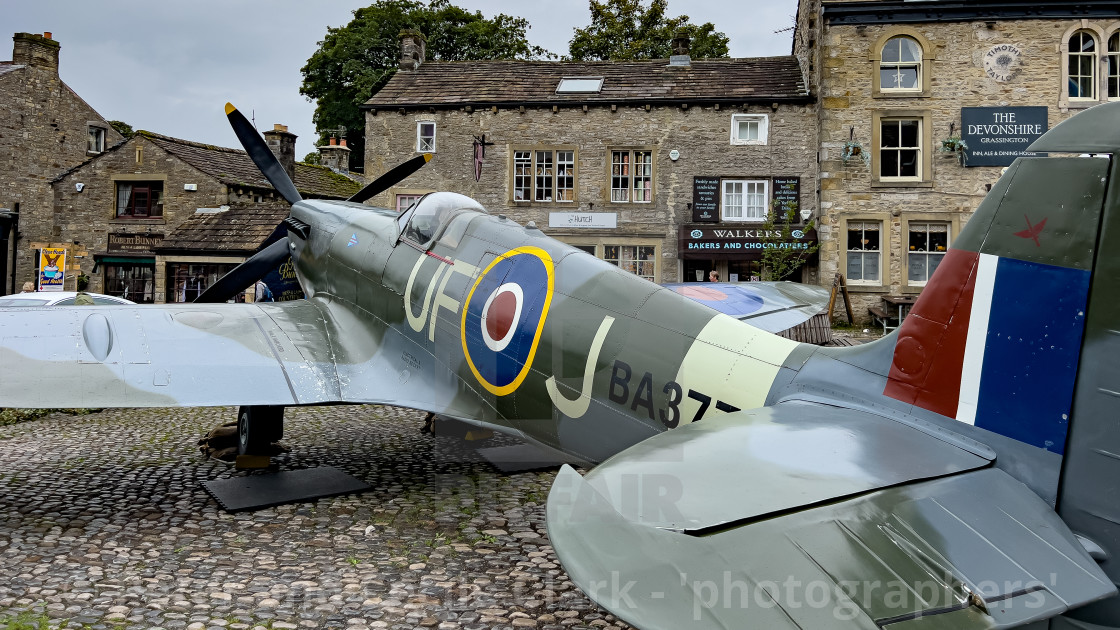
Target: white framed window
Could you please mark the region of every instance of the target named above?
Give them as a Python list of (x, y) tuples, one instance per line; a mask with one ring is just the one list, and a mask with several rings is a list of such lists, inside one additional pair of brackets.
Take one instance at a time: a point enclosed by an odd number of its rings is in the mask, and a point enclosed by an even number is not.
[(880, 122), (878, 155), (879, 177), (881, 181), (922, 180), (922, 118), (881, 118)]
[(881, 223), (877, 221), (847, 221), (846, 274), (847, 281), (858, 284), (881, 284)]
[(398, 213), (402, 213), (423, 197), (421, 194), (397, 194), (395, 200), (395, 206)]
[(422, 153), (431, 153), (436, 151), (436, 123), (432, 121), (422, 121), (417, 123), (417, 134), (416, 151)]
[(656, 275), (656, 247), (651, 245), (622, 245), (604, 244), (603, 249), (604, 253), (603, 257), (605, 261), (615, 265), (626, 271), (651, 281), (655, 281)]
[(570, 203), (575, 201), (576, 162), (574, 149), (515, 149), (513, 153), (512, 198), (514, 202), (547, 202)]
[(732, 118), (730, 144), (735, 145), (766, 145), (768, 141), (768, 116), (764, 114), (734, 114)]
[(890, 38), (883, 47), (881, 53), (879, 67), (880, 91), (885, 92), (899, 91), (910, 92), (920, 91), (922, 87), (921, 71), (922, 67), (922, 49), (916, 40), (907, 36), (896, 36)]
[(1114, 100), (1120, 98), (1120, 32), (1116, 32), (1109, 37), (1107, 45), (1107, 96), (1109, 100)]
[(767, 216), (768, 180), (733, 180), (727, 179), (722, 181), (722, 206), (721, 219), (726, 221), (763, 222)]
[(87, 153), (100, 153), (105, 150), (106, 134), (106, 129), (100, 127), (88, 126), (88, 132)]
[(611, 155), (611, 201), (617, 203), (633, 202), (638, 203), (648, 203), (652, 201), (653, 170), (652, 152), (647, 150), (612, 150)]
[(1097, 100), (1097, 78), (1098, 46), (1095, 36), (1089, 31), (1080, 30), (1073, 33), (1068, 41), (1068, 82), (1067, 87), (1070, 100)]
[(927, 282), (943, 259), (949, 247), (950, 241), (949, 236), (950, 228), (947, 222), (918, 222), (910, 221), (908, 229), (908, 249), (907, 253), (908, 285), (923, 285)]

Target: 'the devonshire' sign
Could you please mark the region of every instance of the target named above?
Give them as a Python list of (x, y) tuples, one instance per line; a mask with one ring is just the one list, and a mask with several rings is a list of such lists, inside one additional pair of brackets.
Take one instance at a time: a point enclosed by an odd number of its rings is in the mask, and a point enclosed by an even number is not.
[(1035, 155), (1026, 151), (1026, 147), (1048, 130), (1048, 107), (965, 107), (961, 109), (962, 131), (961, 138), (967, 144), (965, 166), (1008, 166), (1016, 157)]

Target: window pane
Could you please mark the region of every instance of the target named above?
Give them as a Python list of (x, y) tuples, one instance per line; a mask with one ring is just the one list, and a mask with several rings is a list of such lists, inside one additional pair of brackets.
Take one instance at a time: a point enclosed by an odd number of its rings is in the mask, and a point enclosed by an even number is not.
[(515, 201), (527, 201), (531, 199), (531, 195), (530, 191), (531, 187), (532, 175), (531, 155), (529, 151), (514, 151), (514, 178), (513, 197)]
[(908, 280), (911, 282), (924, 282), (928, 279), (927, 272), (927, 256), (923, 254), (910, 253), (908, 257)]
[(944, 254), (934, 254), (929, 256), (928, 257), (928, 271), (929, 277), (933, 277), (932, 276), (941, 262), (944, 258)]
[(880, 232), (877, 228), (873, 230), (864, 230), (863, 237), (864, 249), (870, 251), (878, 251), (880, 248)]
[(633, 198), (635, 202), (648, 202), (652, 201), (652, 154), (647, 151), (634, 151)]
[(612, 165), (611, 202), (625, 202), (629, 200), (628, 194), (629, 186), (630, 163), (629, 162), (630, 155), (628, 151), (612, 151)]
[(882, 51), (881, 62), (897, 62), (901, 60), (901, 42), (902, 38), (898, 37), (893, 37), (884, 46)]
[(863, 253), (863, 280), (875, 281), (879, 280), (879, 263), (880, 261), (878, 253)]
[(538, 201), (552, 201), (553, 175), (553, 155), (551, 151), (536, 151), (536, 176), (534, 198)]
[(858, 253), (849, 253), (847, 259), (847, 266), (846, 275), (848, 280), (863, 280), (862, 254)]
[(899, 150), (882, 150), (880, 153), (880, 177), (895, 177), (899, 176)]
[(909, 38), (903, 37), (899, 37), (900, 47), (900, 60), (906, 62), (920, 61), (921, 57), (920, 47), (918, 46), (917, 42)]
[(918, 86), (918, 73), (916, 68), (910, 67), (901, 67), (899, 70), (899, 74), (898, 87), (906, 89), (916, 89)]
[(881, 147), (900, 147), (900, 130), (898, 121), (883, 121), (881, 125)]
[(900, 177), (917, 177), (919, 173), (918, 168), (918, 158), (919, 152), (915, 150), (903, 150), (899, 152), (899, 165), (898, 169)]
[(574, 151), (559, 151), (556, 153), (557, 161), (557, 172), (556, 187), (557, 201), (574, 201)]

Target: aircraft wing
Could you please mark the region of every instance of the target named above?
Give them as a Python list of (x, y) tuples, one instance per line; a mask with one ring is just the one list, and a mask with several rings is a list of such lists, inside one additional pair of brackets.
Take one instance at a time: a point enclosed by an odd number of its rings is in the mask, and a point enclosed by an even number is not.
[(434, 383), (451, 383), (452, 379), (438, 378), (441, 369), (427, 351), (368, 316), (363, 318), (324, 300), (299, 300), (279, 303), (233, 304), (184, 304), (0, 309), (0, 407), (128, 407), (256, 405), (296, 405), (338, 402), (374, 402), (445, 411), (453, 406), (456, 386), (441, 388)]
[(826, 288), (787, 281), (771, 282), (725, 283), (671, 283), (662, 286), (668, 289), (760, 329), (776, 333), (790, 329), (827, 310), (830, 291)]
[(596, 601), (621, 619), (644, 630), (680, 628), (844, 628), (906, 630), (917, 628), (1007, 628), (1050, 617), (1073, 607), (1115, 594), (1116, 589), (1048, 504), (1004, 472), (992, 467), (984, 447), (867, 412), (798, 401), (709, 419), (651, 438), (612, 458), (583, 477), (565, 466), (549, 494), (547, 515), (550, 539), (571, 579)]

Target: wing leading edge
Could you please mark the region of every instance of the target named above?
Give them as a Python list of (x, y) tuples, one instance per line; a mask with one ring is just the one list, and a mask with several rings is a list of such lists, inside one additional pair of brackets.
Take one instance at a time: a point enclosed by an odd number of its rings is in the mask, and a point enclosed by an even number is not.
[[(451, 409), (456, 387), (437, 387), (435, 383), (452, 383), (428, 351), (391, 329), (321, 299), (278, 303), (238, 304), (180, 304), (129, 306), (0, 309), (0, 407), (34, 407), (47, 408), (260, 405), (301, 405), (337, 402), (387, 403), (442, 410)], [(478, 410), (460, 410), (465, 416)]]
[[(895, 421), (862, 412), (802, 403), (787, 404), (730, 415), (704, 428), (697, 424), (649, 439), (593, 470), (585, 479), (566, 466), (556, 480), (548, 500), (549, 537), (572, 580), (597, 602), (627, 622), (644, 629), (673, 628), (995, 628), (1019, 626), (1113, 594), (1117, 591), (1050, 507), (1019, 482), (989, 464), (988, 460), (902, 424), (909, 437), (885, 427)], [(833, 468), (826, 497), (819, 490), (826, 469)], [(827, 414), (835, 419), (829, 434), (817, 420)]]

